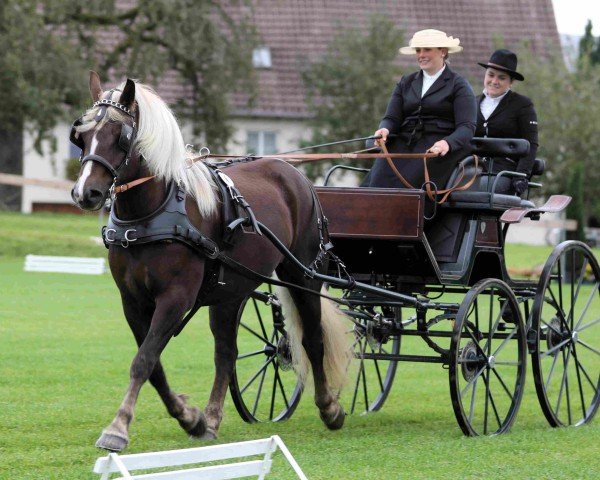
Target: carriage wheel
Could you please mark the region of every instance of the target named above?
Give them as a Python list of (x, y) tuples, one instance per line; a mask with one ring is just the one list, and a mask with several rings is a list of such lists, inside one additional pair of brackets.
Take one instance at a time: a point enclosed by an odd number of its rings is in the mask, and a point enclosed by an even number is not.
[(551, 426), (581, 425), (591, 421), (597, 411), (600, 400), (600, 271), (598, 263), (591, 250), (582, 242), (568, 241), (557, 246), (545, 264), (538, 286), (532, 312), (532, 333), (537, 334), (532, 341), (532, 361), (536, 390), (543, 411)]
[(523, 393), (526, 368), (526, 337), (525, 328), (515, 295), (505, 283), (496, 279), (486, 279), (479, 282), (469, 290), (458, 311), (451, 340), (449, 372), (451, 399), (456, 418), (464, 434), (469, 436), (501, 434), (509, 430), (516, 417)]
[[(352, 342), (355, 362), (350, 368), (350, 378), (342, 394), (342, 403), (349, 414), (357, 413), (364, 414), (379, 410), (383, 405), (391, 389), (397, 366), (397, 360), (381, 358), (386, 355), (398, 355), (400, 348), (400, 337), (389, 335), (390, 325), (390, 318), (397, 322), (400, 308), (393, 308), (381, 309), (377, 307), (368, 313), (357, 311), (347, 311), (348, 316), (353, 320), (349, 327), (348, 331), (352, 338)], [(374, 314), (377, 319), (385, 320), (373, 320)]]
[(292, 361), (283, 324), (283, 318), (278, 300), (270, 291), (269, 285), (269, 292), (253, 292), (241, 305), (238, 314), (238, 334), (237, 338), (238, 354), (234, 373), (229, 386), (233, 401), (242, 419), (249, 423), (285, 420), (292, 415), (301, 398), (302, 386), (292, 367)]

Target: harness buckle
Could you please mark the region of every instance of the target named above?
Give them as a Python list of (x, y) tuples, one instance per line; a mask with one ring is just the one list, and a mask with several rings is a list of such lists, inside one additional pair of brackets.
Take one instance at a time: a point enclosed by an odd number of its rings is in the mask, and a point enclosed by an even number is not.
[(129, 245), (137, 240), (137, 238), (130, 238), (130, 232), (135, 234), (136, 230), (137, 229), (129, 229), (125, 231), (123, 240), (121, 240), (121, 246), (124, 248), (128, 248)]
[(105, 230), (104, 235), (105, 241), (109, 243), (114, 243), (116, 240), (116, 230), (111, 228), (109, 228)]
[(268, 294), (266, 304), (269, 305), (273, 305), (277, 307), (281, 307), (281, 303), (279, 299), (273, 294)]

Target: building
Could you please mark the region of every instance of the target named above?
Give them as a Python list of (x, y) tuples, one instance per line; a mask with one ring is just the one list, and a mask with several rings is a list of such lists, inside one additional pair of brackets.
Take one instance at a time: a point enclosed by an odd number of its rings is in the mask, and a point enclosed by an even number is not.
[[(254, 53), (254, 64), (258, 71), (259, 93), (253, 107), (249, 109), (242, 94), (234, 97), (235, 115), (232, 121), (236, 132), (228, 148), (230, 153), (245, 153), (266, 154), (295, 148), (301, 139), (309, 137), (305, 125), (308, 115), (305, 100), (305, 92), (299, 72), (302, 65), (315, 60), (325, 53), (331, 40), (342, 29), (367, 27), (370, 14), (379, 13), (391, 19), (406, 32), (406, 41), (415, 31), (426, 28), (437, 28), (460, 38), (465, 51), (452, 57), (453, 68), (462, 73), (472, 81), (475, 90), (479, 92), (482, 73), (477, 61), (486, 61), (499, 42), (505, 47), (516, 49), (526, 40), (541, 55), (561, 47), (551, 0), (411, 0), (253, 0), (252, 17), (261, 36), (261, 46)], [(26, 136), (23, 147), (24, 157), (23, 176), (38, 178), (64, 178), (65, 159), (76, 155), (68, 141), (68, 125), (60, 125), (55, 130), (58, 140), (58, 149), (53, 162), (35, 152), (30, 138)], [(29, 212), (56, 203), (70, 203), (69, 192), (26, 186), (22, 193), (22, 211)], [(175, 83), (174, 78), (168, 76), (155, 88), (167, 101), (174, 100), (183, 91)], [(400, 55), (397, 62), (409, 72), (415, 70), (414, 59)], [(223, 2), (234, 15), (237, 9), (248, 9), (243, 3)], [(382, 87), (386, 91), (393, 90), (391, 85)]]

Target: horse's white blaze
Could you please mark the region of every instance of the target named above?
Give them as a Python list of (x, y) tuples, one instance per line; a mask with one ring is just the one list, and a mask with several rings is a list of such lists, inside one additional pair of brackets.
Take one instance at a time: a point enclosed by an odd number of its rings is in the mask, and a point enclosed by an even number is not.
[(83, 189), (88, 177), (90, 176), (92, 167), (92, 162), (87, 162), (84, 166), (83, 170), (79, 177), (76, 187), (76, 192), (77, 198), (83, 198)]
[[(89, 162), (85, 163), (83, 170), (80, 175), (76, 187), (76, 193), (78, 198), (83, 198), (83, 192), (84, 186), (88, 178), (91, 174), (92, 167), (94, 162)], [(98, 145), (98, 141), (95, 133), (92, 140), (90, 151), (90, 154), (94, 154), (96, 149)]]

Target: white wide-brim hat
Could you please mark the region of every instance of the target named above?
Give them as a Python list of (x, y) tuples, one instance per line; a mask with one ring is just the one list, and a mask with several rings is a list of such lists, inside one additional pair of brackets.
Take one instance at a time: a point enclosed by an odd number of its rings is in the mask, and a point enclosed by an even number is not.
[(464, 48), (458, 44), (460, 44), (460, 40), (451, 36), (447, 36), (445, 32), (433, 29), (427, 29), (416, 32), (411, 39), (408, 46), (403, 47), (398, 50), (402, 54), (414, 54), (416, 48), (447, 48), (449, 53), (454, 53), (461, 52)]

